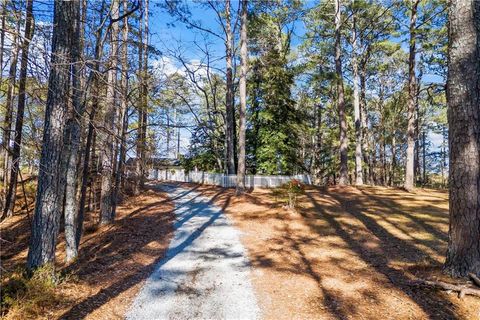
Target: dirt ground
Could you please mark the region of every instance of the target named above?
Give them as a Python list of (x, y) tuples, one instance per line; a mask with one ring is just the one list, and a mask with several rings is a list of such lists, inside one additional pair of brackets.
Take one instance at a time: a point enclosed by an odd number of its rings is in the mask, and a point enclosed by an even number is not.
[[(60, 236), (56, 259), (58, 271), (69, 279), (61, 283), (55, 290), (60, 298), (58, 304), (38, 311), (37, 318), (50, 319), (60, 318), (65, 319), (122, 319), (133, 298), (140, 288), (143, 281), (151, 272), (156, 262), (162, 258), (172, 235), (173, 213), (173, 205), (164, 193), (149, 189), (139, 196), (126, 199), (118, 208), (116, 221), (111, 225), (95, 229), (95, 223), (98, 217), (96, 213), (88, 214), (78, 260), (70, 266), (63, 265), (65, 250), (63, 236)], [(2, 273), (7, 274), (16, 268), (25, 264), (29, 238), (29, 221), (25, 215), (17, 215), (1, 223), (1, 249)], [(27, 314), (19, 312), (15, 313), (9, 312), (5, 319), (24, 319)]]
[[(480, 319), (480, 299), (469, 296), (459, 300), (457, 294), (421, 287), (411, 286), (411, 280), (417, 278), (455, 282), (440, 273), (447, 242), (448, 220), (447, 192), (431, 190), (420, 190), (412, 194), (398, 189), (379, 187), (355, 187), (310, 188), (300, 197), (298, 210), (288, 210), (272, 190), (255, 190), (237, 198), (233, 189), (185, 184), (204, 195), (211, 196), (213, 201), (223, 208), (242, 233), (242, 242), (247, 249), (253, 269), (252, 280), (263, 317), (271, 319)], [(117, 221), (112, 225), (97, 230), (93, 227), (96, 216), (90, 217), (83, 240), (79, 260), (70, 267), (63, 266), (64, 244), (60, 238), (58, 261), (60, 270), (71, 276), (71, 280), (59, 286), (58, 291), (64, 298), (58, 305), (43, 312), (43, 318), (90, 319), (120, 319), (157, 260), (161, 259), (172, 235), (173, 206), (163, 193), (150, 190), (138, 197), (129, 199), (120, 207)], [(22, 215), (3, 222), (1, 255), (3, 268), (11, 270), (25, 261), (28, 242), (28, 220)]]
[[(305, 195), (300, 198), (299, 208), (295, 211), (284, 208), (270, 190), (256, 190), (239, 198), (235, 197), (232, 189), (227, 190), (216, 200), (219, 205), (228, 201), (226, 212), (243, 234), (242, 241), (248, 250), (250, 259), (254, 268), (253, 281), (265, 319), (480, 319), (480, 299), (468, 296), (461, 300), (455, 293), (447, 293), (428, 288), (412, 287), (409, 281), (416, 278), (456, 281), (442, 276), (441, 270), (447, 243), (448, 221), (448, 193), (443, 191), (419, 190), (413, 194), (398, 189), (379, 187), (334, 187), (325, 189), (319, 188), (308, 188)], [(202, 190), (207, 193), (217, 193), (219, 188), (203, 186)]]

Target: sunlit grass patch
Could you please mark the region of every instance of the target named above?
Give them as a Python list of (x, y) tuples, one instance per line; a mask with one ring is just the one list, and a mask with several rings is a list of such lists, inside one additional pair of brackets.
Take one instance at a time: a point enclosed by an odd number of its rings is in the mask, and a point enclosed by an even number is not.
[(8, 274), (2, 274), (1, 303), (1, 314), (3, 319), (31, 319), (48, 318), (48, 311), (53, 307), (68, 300), (65, 296), (59, 294), (56, 288), (69, 278), (54, 272), (52, 266), (46, 266), (36, 270), (30, 277), (25, 270), (20, 268)]

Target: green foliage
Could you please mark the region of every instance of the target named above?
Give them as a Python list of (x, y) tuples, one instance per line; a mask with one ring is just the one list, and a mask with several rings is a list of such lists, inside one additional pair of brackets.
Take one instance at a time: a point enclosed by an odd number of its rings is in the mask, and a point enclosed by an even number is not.
[(304, 194), (305, 190), (305, 186), (299, 181), (295, 179), (293, 179), (288, 182), (284, 184), (278, 189), (281, 191), (279, 192), (285, 194), (287, 197), (286, 205), (291, 209), (295, 209), (297, 207), (298, 203), (298, 196)]
[(249, 17), (250, 26), (249, 37), (252, 55), (251, 67), (254, 71), (248, 81), (248, 87), (250, 91), (249, 101), (250, 105), (248, 119), (250, 123), (247, 134), (247, 145), (251, 146), (248, 150), (252, 157), (249, 163), (250, 171), (265, 174), (292, 174), (298, 166), (296, 159), (298, 144), (298, 133), (300, 122), (299, 113), (296, 108), (296, 104), (292, 97), (292, 88), (294, 84), (294, 73), (292, 68), (289, 64), (288, 56), (290, 51), (290, 31), (284, 31), (279, 25), (286, 23), (288, 7), (263, 7), (260, 12)]
[[(247, 85), (247, 139), (246, 148), (247, 172), (255, 174), (289, 174), (308, 171), (314, 178), (316, 183), (331, 184), (338, 180), (339, 148), (339, 130), (334, 55), (334, 2), (328, 1), (316, 4), (292, 0), (255, 1), (249, 4), (248, 25), (249, 71)], [(344, 80), (349, 146), (348, 145), (349, 176), (354, 177), (355, 136), (353, 106), (353, 77), (354, 55), (358, 68), (362, 127), (362, 143), (365, 181), (369, 183), (390, 184), (402, 184), (405, 157), (408, 66), (408, 50), (410, 8), (408, 2), (356, 0), (342, 3), (341, 56)], [(418, 107), (418, 133), (424, 130), (444, 134), (446, 128), (444, 83), (446, 72), (446, 0), (434, 0), (420, 2), (416, 30), (417, 43)], [(184, 164), (188, 170), (195, 168), (223, 173), (225, 150), (224, 118), (225, 82), (221, 76), (212, 71), (210, 80), (192, 87), (187, 77), (179, 75), (175, 81), (178, 85), (160, 100), (170, 105), (184, 104), (178, 93), (192, 104), (196, 114), (190, 150)], [(427, 153), (433, 170), (434, 158), (442, 158), (433, 149)], [(300, 21), (305, 25), (303, 30), (295, 29)], [(443, 146), (442, 157), (447, 152)], [(199, 72), (196, 79), (203, 79)]]
[[(225, 95), (225, 81), (218, 75), (204, 65), (196, 65), (189, 68), (186, 74), (174, 73), (166, 77), (160, 86), (159, 98), (154, 101), (161, 108), (157, 112), (161, 117), (172, 119), (178, 116), (189, 114), (190, 120), (186, 123), (179, 123), (193, 127), (188, 153), (182, 163), (188, 172), (196, 167), (200, 170), (216, 172), (222, 172), (224, 164), (224, 146), (225, 138), (224, 127), (225, 107), (223, 103)], [(168, 127), (163, 134), (169, 142), (170, 146), (175, 145), (176, 138), (172, 129)]]
[(260, 142), (256, 151), (257, 167), (257, 171), (266, 174), (285, 173), (289, 173), (293, 172), (296, 161), (295, 159), (297, 143), (297, 138), (296, 125), (298, 125), (298, 116), (294, 107), (295, 103), (291, 97), (291, 93), (289, 88), (293, 85), (293, 76), (285, 67), (285, 62), (282, 64), (276, 52), (271, 52), (265, 57), (265, 63), (270, 66), (261, 71), (262, 77), (260, 85), (261, 91), (261, 96), (254, 97), (260, 100), (258, 118), (257, 118), (259, 129), (256, 138)]
[(182, 164), (186, 172), (192, 171), (196, 168), (199, 170), (209, 172), (221, 172), (217, 157), (211, 152), (211, 148), (207, 145), (195, 145), (190, 148), (190, 154), (182, 160)]

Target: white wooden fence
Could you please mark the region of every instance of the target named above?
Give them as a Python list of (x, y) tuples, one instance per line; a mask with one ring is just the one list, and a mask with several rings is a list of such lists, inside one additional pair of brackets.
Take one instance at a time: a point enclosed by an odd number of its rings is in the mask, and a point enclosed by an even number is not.
[[(225, 187), (235, 187), (236, 185), (237, 175), (229, 175), (217, 173), (211, 173), (200, 171), (196, 171), (185, 174), (184, 169), (176, 169), (160, 170), (154, 169), (150, 171), (149, 179), (165, 181), (190, 182), (194, 183), (215, 185)], [(246, 175), (245, 180), (245, 186), (248, 188), (257, 187), (272, 188), (277, 187), (293, 179), (296, 179), (305, 184), (312, 184), (311, 177), (308, 175), (303, 174), (301, 175), (288, 176), (278, 175), (267, 176), (259, 175)]]

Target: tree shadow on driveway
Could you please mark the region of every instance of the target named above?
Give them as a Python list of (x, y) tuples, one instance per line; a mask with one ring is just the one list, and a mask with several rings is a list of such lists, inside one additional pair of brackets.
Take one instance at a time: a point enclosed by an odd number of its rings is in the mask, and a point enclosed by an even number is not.
[[(60, 318), (65, 319), (79, 319), (84, 318), (91, 313), (122, 293), (139, 284), (150, 276), (155, 267), (159, 267), (184, 250), (201, 235), (203, 231), (217, 219), (225, 207), (222, 208), (205, 223), (197, 229), (182, 242), (169, 251), (169, 256), (165, 255), (174, 231), (173, 227), (175, 220), (171, 199), (164, 199), (134, 211), (122, 219), (114, 222), (113, 226), (98, 239), (93, 242), (82, 245), (80, 263), (72, 266), (69, 271), (76, 271), (80, 278), (85, 275), (88, 282), (88, 274), (101, 272), (105, 272), (106, 276), (110, 274), (108, 285), (95, 294), (78, 303), (63, 314)], [(151, 262), (145, 265), (138, 261), (138, 253), (150, 257)], [(179, 194), (178, 198), (184, 197), (192, 192), (197, 187), (193, 187), (185, 192)], [(116, 273), (121, 268), (131, 271), (122, 273), (120, 279)], [(151, 244), (159, 241), (161, 244), (152, 249)], [(202, 211), (198, 211), (189, 217), (190, 220)], [(213, 202), (220, 192), (212, 197), (209, 203)], [(133, 234), (143, 234), (140, 238), (131, 235)], [(167, 202), (169, 204), (167, 213), (165, 210)]]

